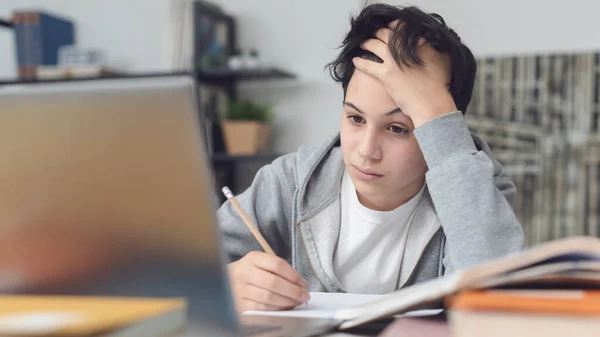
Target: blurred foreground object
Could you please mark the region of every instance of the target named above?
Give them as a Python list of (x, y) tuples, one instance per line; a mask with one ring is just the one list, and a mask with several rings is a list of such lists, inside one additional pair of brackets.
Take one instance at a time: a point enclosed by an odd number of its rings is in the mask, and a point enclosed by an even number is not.
[(0, 336), (68, 336), (77, 337), (81, 336), (124, 337), (135, 336), (158, 337), (172, 335), (185, 329), (185, 312), (186, 302), (182, 299), (149, 299), (90, 297), (53, 296), (0, 296)]
[(54, 226), (42, 226), (34, 228), (11, 228), (0, 233), (0, 291), (21, 293), (49, 291), (58, 287), (70, 287), (102, 276), (102, 273), (107, 273), (111, 265), (117, 263), (116, 251), (108, 244), (87, 236), (63, 230)]
[(0, 181), (0, 284), (2, 292), (12, 294), (160, 298), (182, 298), (186, 300), (189, 325), (198, 326), (209, 335), (228, 336), (239, 328), (220, 252), (216, 220), (216, 196), (213, 189), (201, 118), (198, 113), (196, 84), (193, 77), (185, 75), (47, 82), (34, 82), (0, 86)]

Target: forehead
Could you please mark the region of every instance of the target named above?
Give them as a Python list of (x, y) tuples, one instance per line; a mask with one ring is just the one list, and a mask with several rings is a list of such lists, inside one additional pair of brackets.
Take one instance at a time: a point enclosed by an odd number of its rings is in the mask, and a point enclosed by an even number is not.
[(374, 110), (374, 112), (381, 110), (389, 111), (395, 108), (396, 104), (379, 80), (360, 71), (355, 71), (349, 82), (346, 92), (346, 101), (349, 101), (356, 105), (362, 110)]
[[(372, 117), (381, 118), (387, 120), (391, 118), (397, 121), (412, 124), (412, 122), (409, 117), (402, 113), (396, 113), (389, 115), (385, 114), (398, 108), (398, 106), (381, 83), (376, 79), (357, 70), (349, 82), (344, 103), (350, 103), (370, 118)], [(345, 110), (354, 111), (352, 107), (345, 105)]]

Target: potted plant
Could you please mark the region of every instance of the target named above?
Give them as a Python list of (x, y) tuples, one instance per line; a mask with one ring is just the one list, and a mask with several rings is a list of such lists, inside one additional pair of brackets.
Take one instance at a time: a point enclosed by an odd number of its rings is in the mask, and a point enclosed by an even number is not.
[(226, 116), (223, 122), (223, 128), (225, 141), (228, 153), (235, 155), (249, 155), (264, 152), (268, 150), (271, 133), (271, 122), (273, 118), (273, 113), (271, 105), (263, 105), (247, 100), (241, 100), (229, 104)]

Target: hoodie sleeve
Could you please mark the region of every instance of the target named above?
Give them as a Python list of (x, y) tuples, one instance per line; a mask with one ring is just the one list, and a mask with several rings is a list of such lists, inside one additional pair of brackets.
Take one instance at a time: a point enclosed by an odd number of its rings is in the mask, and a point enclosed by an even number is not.
[[(256, 174), (250, 187), (242, 193), (235, 197), (244, 211), (257, 227), (265, 239), (277, 255), (287, 260), (291, 259), (289, 224), (291, 217), (293, 191), (295, 178), (293, 172), (288, 172), (283, 168), (295, 166), (291, 162), (296, 159), (293, 154), (278, 158), (272, 163), (261, 168)], [(251, 251), (262, 251), (261, 247), (231, 203), (227, 201), (217, 210), (217, 218), (221, 232), (223, 249), (228, 263), (236, 261)]]
[(446, 274), (519, 251), (523, 248), (524, 240), (523, 230), (513, 210), (513, 205), (516, 189), (514, 183), (504, 175), (500, 163), (494, 159), (487, 144), (471, 134), (461, 112), (457, 111), (436, 118), (417, 128), (414, 132), (428, 166), (426, 179), (432, 199), (446, 238), (445, 255), (443, 260)]

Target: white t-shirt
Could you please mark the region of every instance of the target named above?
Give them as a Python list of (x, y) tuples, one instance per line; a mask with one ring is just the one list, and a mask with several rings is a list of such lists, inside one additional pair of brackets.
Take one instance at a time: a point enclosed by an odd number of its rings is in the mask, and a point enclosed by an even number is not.
[(416, 207), (424, 192), (424, 186), (411, 200), (391, 211), (376, 211), (363, 206), (358, 199), (354, 185), (347, 171), (342, 178), (341, 199), (341, 222), (340, 233), (336, 250), (333, 259), (334, 272), (345, 291), (353, 293), (387, 293), (397, 290), (400, 269), (409, 227)]

